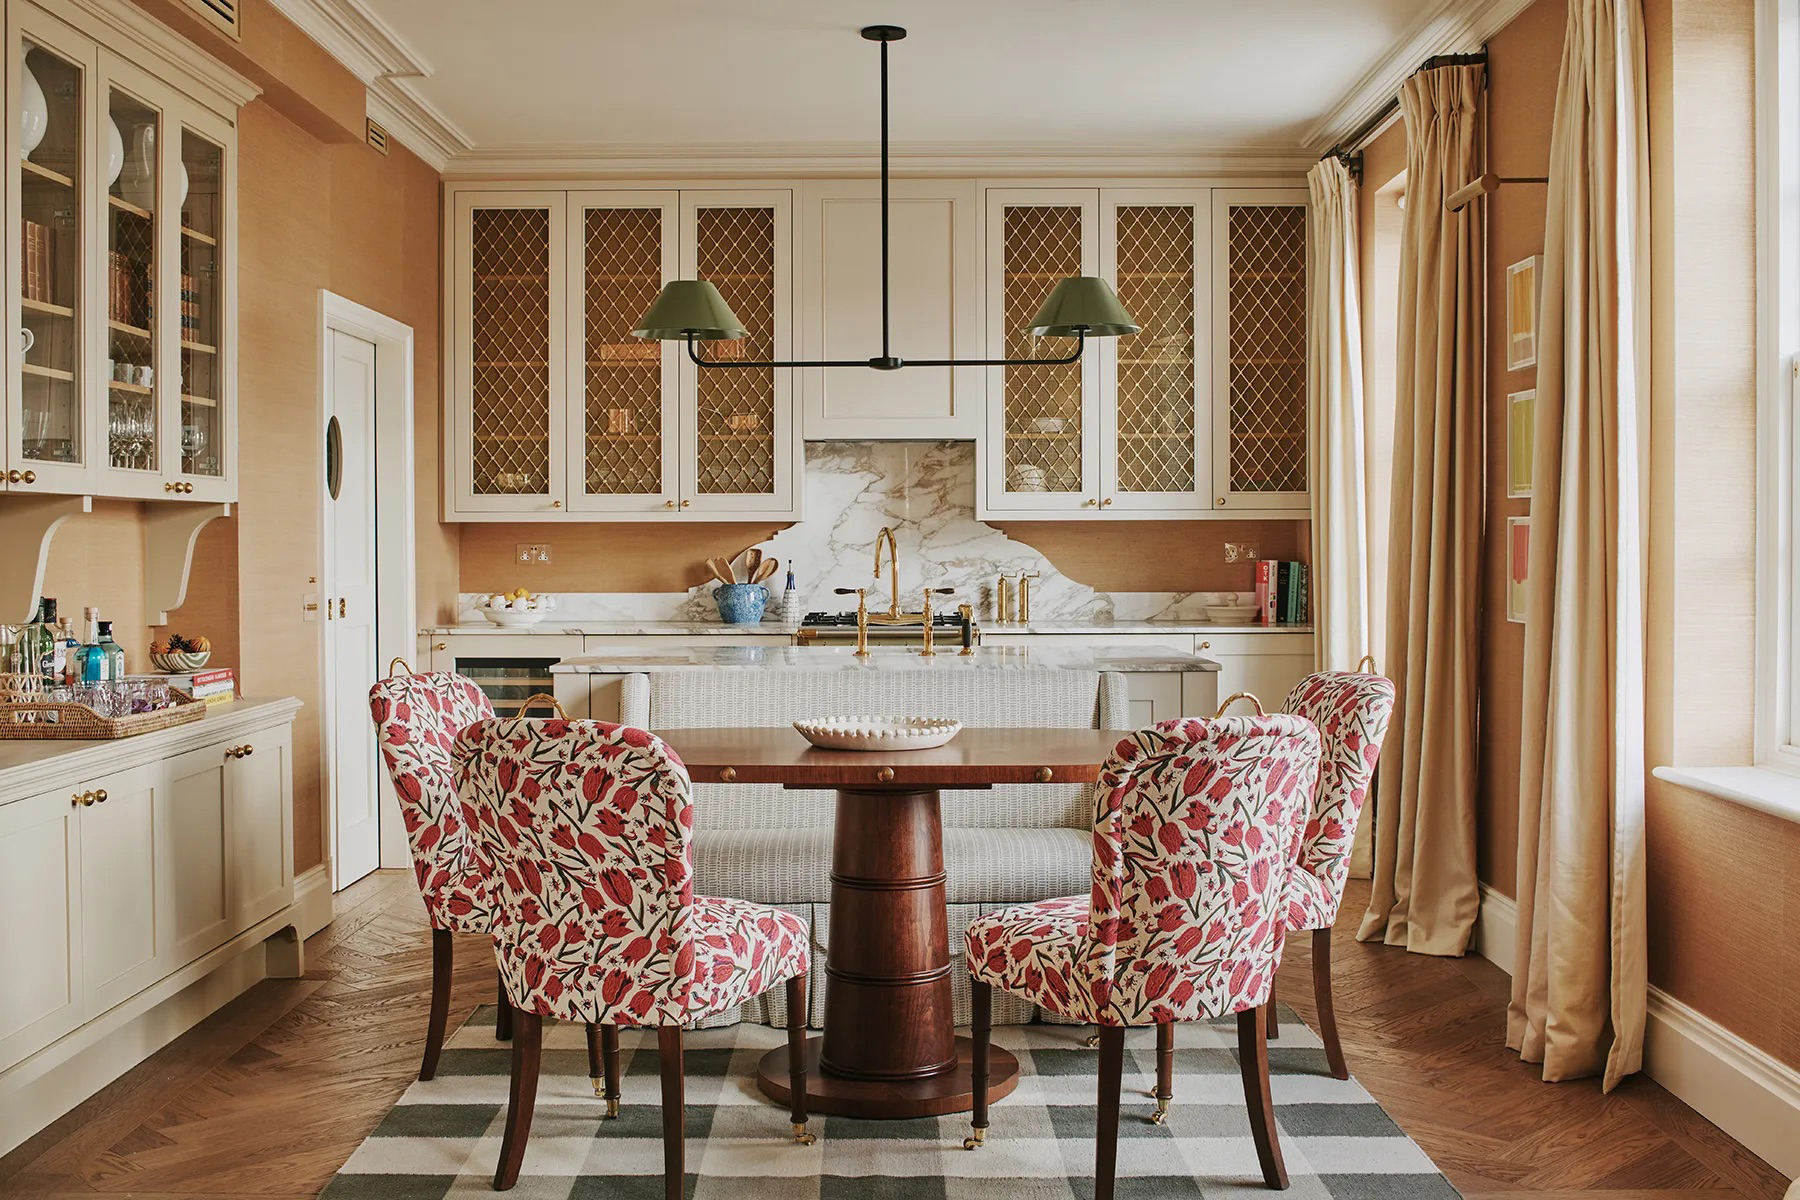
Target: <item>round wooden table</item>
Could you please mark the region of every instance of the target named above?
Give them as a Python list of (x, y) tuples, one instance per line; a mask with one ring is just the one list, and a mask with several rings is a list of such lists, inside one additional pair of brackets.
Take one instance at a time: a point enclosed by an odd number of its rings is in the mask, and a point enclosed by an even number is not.
[[(913, 1118), (967, 1111), (973, 1106), (969, 1040), (954, 1034), (939, 789), (1054, 782), (1091, 783), (1124, 733), (1073, 729), (964, 729), (948, 746), (924, 751), (859, 753), (815, 749), (790, 728), (722, 728), (656, 731), (678, 753), (695, 783), (755, 783), (837, 790), (831, 873), (831, 930), (827, 949), (824, 1033), (808, 1039), (807, 1103), (813, 1112), (868, 1118)], [(780, 1103), (790, 1098), (786, 1047), (766, 1054), (758, 1067), (759, 1088)], [(1009, 1095), (1017, 1083), (1018, 1063), (1011, 1054), (996, 1046), (991, 1051), (989, 1101)]]

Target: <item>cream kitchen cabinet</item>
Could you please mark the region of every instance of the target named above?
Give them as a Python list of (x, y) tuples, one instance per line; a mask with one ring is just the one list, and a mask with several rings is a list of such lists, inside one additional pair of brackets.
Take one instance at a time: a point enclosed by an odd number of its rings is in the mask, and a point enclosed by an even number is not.
[[(925, 360), (983, 357), (979, 307), (979, 189), (973, 180), (906, 179), (891, 182), (889, 348), (898, 357)], [(802, 185), (799, 223), (802, 357), (854, 361), (883, 353), (881, 202), (879, 183), (871, 180), (819, 180)], [(973, 439), (980, 436), (987, 371), (980, 367), (910, 367), (897, 371), (822, 369), (799, 372), (806, 440)]]
[[(135, 41), (129, 26), (87, 0), (44, 6), (25, 0), (7, 7), (8, 69), (5, 144), (7, 153), (5, 266), (8, 328), (24, 332), (5, 344), (6, 398), (1, 418), (0, 489), (27, 494), (87, 494), (149, 500), (231, 501), (236, 497), (235, 124), (238, 106), (255, 93), (254, 86), (210, 59), (182, 64)], [(23, 143), (20, 116), (26, 92), (41, 94), (48, 113), (41, 136)], [(110, 172), (106, 145), (115, 130), (124, 153)]]
[(1195, 188), (990, 188), (986, 194), (986, 351), (997, 357), (1046, 357), (1062, 351), (1067, 341), (1032, 339), (1026, 324), (1056, 281), (1072, 274), (1101, 274), (1143, 327), (1138, 334), (1091, 341), (1080, 363), (991, 369), (977, 514), (986, 519), (1184, 519), (1229, 512), (1236, 516), (1274, 516), (1306, 504), (1304, 331), (1305, 192)]
[(703, 345), (703, 354), (724, 359), (787, 359), (793, 356), (792, 189), (502, 190), (467, 183), (450, 187), (446, 264), (451, 404), (445, 430), (445, 518), (452, 521), (713, 519), (792, 520), (799, 516), (801, 451), (791, 371), (768, 368), (700, 369), (682, 345), (636, 339), (630, 332), (666, 280), (697, 277), (715, 283), (749, 331), (743, 340)]
[(1314, 638), (1311, 632), (1271, 632), (1204, 634), (1195, 639), (1195, 653), (1220, 663), (1221, 669), (1217, 676), (1218, 696), (1221, 701), (1236, 693), (1247, 692), (1256, 696), (1268, 712), (1280, 709), (1292, 687), (1314, 671)]
[(175, 830), (168, 823), (167, 774), (159, 763), (82, 781), (77, 799), (72, 792), (70, 805), (80, 804), (83, 973), (90, 1011), (104, 1011), (168, 972), (174, 954), (163, 906), (171, 881), (167, 869), (159, 869), (159, 861), (172, 853)]
[(0, 926), (0, 960), (6, 964), (0, 975), (0, 1070), (77, 1027), (84, 1019), (82, 907), (79, 802), (71, 803), (71, 791), (59, 786), (0, 807), (0, 910), (10, 915)]

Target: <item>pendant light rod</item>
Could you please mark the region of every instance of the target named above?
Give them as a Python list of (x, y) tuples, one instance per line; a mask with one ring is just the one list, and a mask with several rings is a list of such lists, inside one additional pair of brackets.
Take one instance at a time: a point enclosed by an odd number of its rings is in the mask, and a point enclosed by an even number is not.
[(907, 367), (1004, 367), (1066, 365), (1081, 359), (1089, 336), (1109, 337), (1138, 332), (1139, 328), (1103, 279), (1073, 275), (1060, 281), (1030, 323), (1032, 335), (1074, 338), (1074, 350), (1058, 357), (909, 360), (893, 355), (891, 336), (891, 161), (888, 44), (906, 38), (907, 30), (895, 25), (870, 25), (860, 31), (862, 38), (879, 43), (881, 346), (881, 355), (864, 360), (723, 360), (700, 357), (700, 341), (735, 340), (747, 334), (714, 286), (703, 281), (671, 281), (632, 331), (636, 337), (684, 341), (689, 359), (700, 367), (719, 369), (860, 367), (892, 372)]

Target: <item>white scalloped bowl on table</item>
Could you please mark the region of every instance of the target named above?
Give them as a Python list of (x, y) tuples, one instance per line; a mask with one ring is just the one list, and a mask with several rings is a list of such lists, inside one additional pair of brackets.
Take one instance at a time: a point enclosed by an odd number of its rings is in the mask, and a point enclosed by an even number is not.
[(489, 622), (504, 627), (537, 625), (549, 614), (546, 610), (532, 610), (496, 609), (483, 607), (480, 611)]
[(962, 727), (960, 721), (940, 718), (848, 716), (793, 721), (793, 727), (814, 746), (829, 749), (860, 751), (897, 751), (930, 749), (944, 745), (953, 739)]

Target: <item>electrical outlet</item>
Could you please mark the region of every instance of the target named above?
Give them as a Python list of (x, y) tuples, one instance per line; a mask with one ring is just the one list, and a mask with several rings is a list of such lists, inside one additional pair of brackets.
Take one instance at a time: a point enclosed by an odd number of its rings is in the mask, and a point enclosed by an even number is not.
[(552, 561), (551, 544), (516, 544), (516, 562), (523, 564), (541, 565), (548, 564)]
[(1228, 563), (1235, 563), (1241, 561), (1256, 561), (1259, 557), (1256, 548), (1250, 544), (1224, 543), (1224, 560)]

